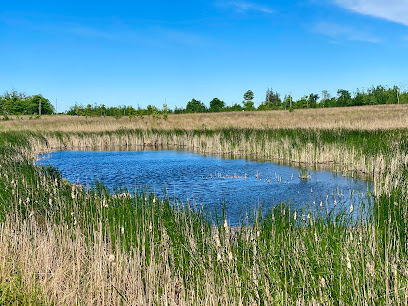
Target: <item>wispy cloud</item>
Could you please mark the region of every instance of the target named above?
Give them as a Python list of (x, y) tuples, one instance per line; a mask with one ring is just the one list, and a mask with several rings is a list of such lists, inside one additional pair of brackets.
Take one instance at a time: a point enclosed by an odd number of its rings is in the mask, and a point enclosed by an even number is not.
[(374, 43), (378, 43), (382, 41), (380, 38), (372, 34), (367, 31), (355, 28), (350, 26), (331, 23), (324, 22), (320, 22), (314, 26), (313, 31), (317, 33), (322, 34), (331, 38), (336, 42), (347, 41), (358, 41)]
[(408, 0), (333, 0), (339, 6), (357, 13), (398, 23), (408, 26)]
[(18, 28), (26, 31), (46, 33), (53, 35), (69, 35), (90, 40), (95, 40), (118, 43), (143, 45), (153, 47), (169, 47), (173, 46), (196, 47), (206, 47), (214, 45), (212, 39), (206, 36), (188, 31), (184, 31), (172, 26), (146, 26), (142, 27), (137, 25), (123, 23), (119, 24), (104, 22), (102, 24), (84, 23), (73, 21), (62, 21), (50, 20), (40, 21), (25, 17), (18, 17), (0, 14), (0, 23), (4, 23), (13, 28)]
[(249, 11), (253, 11), (270, 14), (274, 13), (274, 10), (273, 10), (268, 7), (264, 5), (253, 2), (245, 1), (219, 1), (215, 3), (219, 6), (232, 8), (237, 12), (241, 13), (245, 13)]

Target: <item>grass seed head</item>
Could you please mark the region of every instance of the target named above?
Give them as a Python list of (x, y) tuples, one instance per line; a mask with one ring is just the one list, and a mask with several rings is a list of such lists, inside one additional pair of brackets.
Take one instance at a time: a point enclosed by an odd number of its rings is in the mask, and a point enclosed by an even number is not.
[(321, 277), (320, 280), (320, 286), (321, 288), (325, 288), (326, 286), (326, 282), (324, 277)]

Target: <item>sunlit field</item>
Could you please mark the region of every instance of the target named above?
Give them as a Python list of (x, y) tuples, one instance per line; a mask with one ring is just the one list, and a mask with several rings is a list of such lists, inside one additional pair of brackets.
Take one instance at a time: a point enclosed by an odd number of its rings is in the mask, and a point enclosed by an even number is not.
[[(296, 304), (341, 305), (408, 304), (408, 183), (408, 105), (386, 105), (381, 106), (282, 111), (171, 115), (167, 119), (139, 118), (106, 118), (58, 116), (44, 116), (37, 120), (24, 117), (0, 122), (0, 304), (115, 305), (254, 305)], [(323, 165), (345, 176), (364, 175), (374, 182), (372, 201), (355, 219), (353, 205), (345, 207), (338, 214), (323, 207), (313, 212), (307, 209), (292, 210), (289, 203), (282, 203), (267, 213), (252, 212), (250, 226), (231, 227), (221, 212), (216, 223), (211, 223), (203, 211), (151, 193), (123, 189), (112, 195), (103, 184), (90, 189), (68, 183), (55, 168), (34, 166), (36, 154), (63, 149), (101, 149), (114, 146), (177, 147), (197, 152), (229, 155), (295, 164), (303, 169)]]
[(399, 129), (408, 127), (408, 104), (397, 105), (382, 105), (334, 108), (302, 109), (297, 109), (292, 112), (285, 110), (276, 111), (209, 113), (187, 114), (170, 114), (166, 120), (162, 119), (156, 120), (151, 116), (137, 117), (122, 117), (118, 119), (111, 117), (81, 117), (61, 115), (54, 115), (42, 116), (40, 120), (32, 119), (28, 116), (9, 116), (14, 120), (6, 121), (0, 121), (0, 130), (23, 130), (94, 132), (111, 131), (121, 129), (163, 129), (167, 130), (178, 129), (192, 130), (197, 129), (212, 129), (237, 127), (241, 128), (268, 129), (339, 129), (369, 130), (384, 129)]

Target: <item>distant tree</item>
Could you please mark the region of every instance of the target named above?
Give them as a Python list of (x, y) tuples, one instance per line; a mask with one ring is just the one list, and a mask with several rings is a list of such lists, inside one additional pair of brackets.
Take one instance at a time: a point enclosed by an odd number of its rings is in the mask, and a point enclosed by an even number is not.
[(349, 91), (343, 89), (339, 89), (337, 92), (338, 97), (337, 100), (337, 106), (348, 106), (352, 104), (352, 100), (351, 95)]
[(156, 106), (152, 105), (148, 105), (146, 110), (146, 114), (149, 115), (151, 115), (158, 112), (158, 110)]
[(193, 98), (192, 100), (187, 103), (185, 111), (188, 113), (199, 113), (206, 112), (207, 110), (207, 109), (203, 102), (200, 101)]
[(249, 90), (243, 95), (244, 100), (247, 101), (252, 101), (254, 99), (254, 95), (253, 91)]
[(26, 114), (39, 114), (40, 107), (41, 105), (41, 114), (45, 115), (54, 113), (54, 108), (50, 101), (42, 96), (42, 95), (39, 94), (37, 95), (25, 97), (24, 101), (21, 101), (24, 106), (23, 107), (23, 111), (14, 110), (15, 113)]
[(306, 108), (308, 107), (309, 99), (308, 101), (309, 97), (308, 96), (304, 96), (298, 100), (293, 104), (293, 108)]
[(27, 106), (26, 96), (24, 93), (20, 93), (14, 90), (11, 92), (6, 91), (2, 98), (2, 103), (1, 112), (6, 115), (7, 114), (23, 114), (28, 105)]
[(181, 114), (185, 112), (185, 109), (181, 107), (182, 108), (175, 107), (174, 112), (174, 114)]
[(281, 106), (281, 102), (280, 95), (278, 92), (274, 92), (273, 90), (268, 88), (266, 94), (265, 102), (266, 102), (272, 105), (273, 108), (277, 108), (277, 107)]
[(244, 105), (243, 109), (246, 111), (251, 111), (255, 110), (254, 103), (253, 101), (243, 101), (243, 105)]
[(289, 109), (291, 106), (291, 102), (293, 99), (291, 95), (285, 95), (284, 99), (282, 103), (282, 107), (285, 109)]
[(226, 106), (224, 110), (228, 112), (231, 111), (242, 111), (243, 109), (243, 107), (239, 104), (236, 103), (231, 106)]
[(392, 96), (396, 96), (397, 100), (396, 98), (396, 103), (400, 103), (400, 98), (399, 100), (400, 96), (399, 98), (400, 94), (400, 88), (398, 86), (394, 85), (395, 86), (391, 89), (389, 90), (391, 90), (391, 94)]
[(101, 116), (105, 116), (106, 114), (106, 107), (103, 103), (100, 107), (100, 114)]
[(224, 110), (225, 106), (225, 102), (217, 98), (215, 98), (211, 101), (210, 102), (210, 106), (209, 111), (212, 112), (220, 112)]
[(364, 105), (365, 103), (366, 98), (366, 94), (365, 94), (358, 89), (357, 89), (355, 93), (354, 92), (354, 96), (353, 100), (352, 105), (357, 106)]
[(244, 101), (242, 102), (244, 106), (244, 110), (246, 111), (250, 111), (255, 110), (254, 103), (252, 100), (254, 99), (254, 93), (250, 90), (249, 90), (243, 95)]
[(281, 107), (282, 106), (282, 102), (280, 98), (280, 94), (278, 92), (274, 92), (273, 90), (268, 88), (266, 92), (266, 95), (265, 100), (260, 106), (259, 104), (258, 110), (266, 110), (277, 109)]
[(86, 109), (85, 107), (84, 113), (86, 117), (91, 116), (93, 112), (92, 106), (91, 104), (87, 104)]
[(399, 98), (400, 104), (408, 104), (408, 92), (400, 92), (399, 94)]
[(322, 107), (326, 107), (326, 101), (330, 99), (331, 97), (330, 93), (326, 90), (323, 90), (322, 93), (321, 97), (321, 101), (320, 103)]
[(317, 94), (313, 94), (312, 92), (309, 96), (308, 101), (308, 107), (312, 108), (316, 108), (317, 106), (317, 100), (319, 99), (319, 95)]
[(79, 116), (83, 115), (83, 109), (82, 105), (77, 104), (77, 102), (75, 102), (75, 105), (70, 107), (70, 109), (66, 112), (68, 116), (69, 115), (75, 116)]
[(163, 104), (163, 107), (161, 111), (164, 120), (167, 120), (168, 116), (168, 115), (170, 112), (169, 108), (168, 108), (167, 104)]

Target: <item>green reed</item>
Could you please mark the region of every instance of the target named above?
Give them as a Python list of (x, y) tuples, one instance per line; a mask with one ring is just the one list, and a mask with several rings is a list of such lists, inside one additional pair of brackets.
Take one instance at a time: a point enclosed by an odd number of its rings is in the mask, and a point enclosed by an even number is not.
[[(406, 180), (402, 180), (396, 188), (389, 188), (375, 198), (366, 215), (361, 214), (357, 219), (352, 217), (352, 207), (345, 207), (341, 213), (328, 212), (323, 209), (313, 213), (307, 209), (295, 211), (283, 203), (264, 215), (259, 213), (251, 225), (232, 228), (222, 222), (216, 226), (211, 223), (204, 212), (166, 198), (159, 198), (149, 191), (136, 191), (132, 196), (127, 189), (111, 194), (104, 185), (96, 183), (92, 190), (67, 183), (55, 168), (36, 166), (28, 157), (32, 138), (45, 144), (54, 136), (63, 141), (77, 137), (97, 139), (105, 135), (63, 133), (44, 135), (37, 133), (14, 132), (1, 134), (0, 140), (0, 215), (3, 223), (10, 216), (18, 216), (23, 220), (31, 220), (45, 231), (52, 224), (63, 226), (71, 240), (82, 234), (91, 248), (101, 239), (107, 242), (113, 254), (125, 254), (140, 259), (142, 285), (145, 291), (154, 287), (154, 301), (161, 304), (166, 282), (175, 281), (181, 300), (188, 304), (296, 304), (402, 304), (407, 302), (408, 293), (407, 219)], [(398, 148), (401, 154), (407, 154), (406, 131), (386, 131), (364, 132), (349, 131), (271, 130), (260, 131), (227, 129), (216, 131), (120, 131), (119, 137), (136, 136), (144, 141), (162, 139), (174, 141), (176, 136), (188, 143), (195, 137), (206, 139), (217, 137), (224, 147), (242, 147), (242, 143), (250, 143), (260, 150), (271, 140), (289, 139), (293, 149), (304, 148), (311, 144), (313, 148), (333, 145), (355, 151), (358, 155), (375, 158), (378, 154), (389, 158), (384, 175), (391, 170), (392, 150)], [(393, 177), (407, 178), (406, 164), (401, 163), (392, 173)], [(4, 301), (11, 292), (0, 289), (0, 296)], [(117, 290), (126, 298), (127, 283)], [(161, 277), (163, 271), (158, 266), (168, 269), (169, 277)], [(107, 136), (115, 138), (119, 134), (112, 133)], [(38, 280), (38, 287), (47, 286)], [(6, 288), (3, 282), (0, 288)]]

